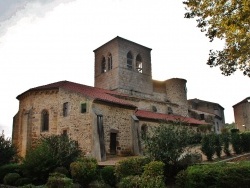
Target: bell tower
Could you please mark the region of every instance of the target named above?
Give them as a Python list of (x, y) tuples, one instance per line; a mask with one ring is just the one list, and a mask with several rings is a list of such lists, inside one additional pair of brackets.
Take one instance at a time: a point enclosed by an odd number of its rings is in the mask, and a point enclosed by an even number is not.
[(95, 87), (116, 91), (131, 95), (144, 96), (148, 95), (152, 95), (153, 91), (152, 75), (151, 66), (151, 49), (149, 48), (117, 36), (117, 37), (106, 43), (95, 50), (94, 49), (95, 57)]

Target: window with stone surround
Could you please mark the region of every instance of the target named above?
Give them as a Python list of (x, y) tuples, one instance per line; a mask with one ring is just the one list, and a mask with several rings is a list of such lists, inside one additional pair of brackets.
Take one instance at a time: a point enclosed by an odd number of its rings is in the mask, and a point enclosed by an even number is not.
[(63, 103), (63, 116), (66, 117), (68, 116), (69, 110), (69, 104), (70, 103), (67, 102)]
[(104, 73), (106, 72), (106, 62), (105, 57), (102, 58), (101, 67), (101, 72)]
[(81, 113), (86, 113), (87, 111), (87, 104), (86, 103), (82, 103), (81, 106)]
[(136, 60), (136, 70), (140, 73), (142, 73), (142, 59), (140, 55), (141, 54), (137, 55)]
[(173, 111), (171, 107), (167, 107), (167, 113), (169, 114), (173, 114)]
[(127, 55), (127, 68), (130, 70), (134, 69), (133, 68), (133, 64), (132, 66), (133, 60), (133, 58), (131, 52), (128, 52)]
[(143, 139), (146, 135), (148, 131), (148, 126), (145, 124), (144, 123), (141, 127), (141, 136)]
[(112, 68), (112, 56), (110, 52), (108, 55), (108, 70), (111, 70)]
[(42, 132), (50, 130), (49, 129), (49, 114), (47, 110), (43, 110), (41, 114), (41, 130)]

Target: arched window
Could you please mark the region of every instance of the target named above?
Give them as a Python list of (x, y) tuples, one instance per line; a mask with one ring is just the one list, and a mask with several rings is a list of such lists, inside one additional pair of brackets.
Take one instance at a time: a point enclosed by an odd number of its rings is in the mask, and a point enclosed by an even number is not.
[(42, 116), (41, 119), (41, 131), (48, 131), (49, 129), (49, 114), (47, 110), (43, 110), (41, 116)]
[(101, 67), (101, 72), (104, 73), (106, 72), (106, 62), (105, 57), (102, 58)]
[(132, 62), (133, 58), (131, 52), (128, 52), (127, 55), (127, 68), (130, 70), (132, 70), (133, 66), (132, 67)]
[(136, 60), (136, 70), (140, 73), (142, 73), (142, 59), (140, 55), (137, 55)]
[(108, 57), (108, 70), (111, 70), (112, 68), (112, 56), (109, 52)]

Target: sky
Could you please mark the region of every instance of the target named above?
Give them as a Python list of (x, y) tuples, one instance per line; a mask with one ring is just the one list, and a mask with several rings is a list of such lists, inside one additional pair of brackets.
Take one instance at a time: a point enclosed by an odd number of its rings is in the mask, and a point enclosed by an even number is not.
[(197, 27), (194, 19), (184, 19), (185, 8), (181, 0), (99, 0), (0, 0), (0, 83), (1, 87), (0, 98), (0, 131), (4, 130), (6, 136), (11, 138), (13, 116), (18, 112), (19, 102), (15, 97), (31, 88), (59, 81), (66, 80), (92, 86), (94, 85), (94, 55), (93, 50), (117, 36), (130, 40), (145, 46), (151, 48), (152, 75), (154, 80), (166, 80), (172, 78), (183, 78), (187, 80), (187, 95), (188, 99), (196, 98), (220, 104), (224, 109), (226, 123), (234, 122), (234, 116), (232, 106), (249, 96), (250, 90), (249, 84), (250, 78), (246, 77), (239, 71), (229, 77), (222, 75), (218, 67), (210, 68), (206, 63), (210, 49), (222, 49), (225, 42), (217, 40), (211, 43)]

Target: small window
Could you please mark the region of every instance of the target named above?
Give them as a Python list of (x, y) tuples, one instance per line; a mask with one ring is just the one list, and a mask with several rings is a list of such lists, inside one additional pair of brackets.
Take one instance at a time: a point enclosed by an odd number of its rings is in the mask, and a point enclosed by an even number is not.
[(167, 110), (168, 114), (173, 114), (173, 111), (171, 107), (167, 107), (169, 108)]
[(156, 106), (152, 106), (152, 110), (153, 112), (157, 112), (157, 110)]
[(49, 129), (49, 114), (47, 110), (43, 110), (41, 116), (42, 116), (41, 123), (41, 131), (48, 131)]
[(69, 103), (68, 102), (64, 102), (66, 103), (63, 103), (63, 115), (64, 117), (68, 116), (69, 107)]
[(108, 56), (108, 70), (111, 70), (112, 68), (112, 55), (110, 53)]
[(101, 72), (104, 73), (106, 72), (106, 62), (105, 57), (103, 57), (101, 65)]
[(87, 104), (86, 103), (82, 103), (81, 106), (81, 113), (86, 113), (87, 111)]
[(127, 68), (130, 70), (132, 70), (133, 66), (132, 65), (132, 60), (133, 58), (131, 52), (128, 52), (127, 57)]
[(140, 73), (142, 73), (142, 59), (140, 55), (137, 55), (136, 60), (136, 70)]
[(200, 114), (200, 120), (204, 120), (205, 119), (204, 114)]
[(68, 135), (67, 130), (63, 130), (63, 131), (62, 135), (65, 136), (67, 136)]
[(145, 137), (148, 131), (148, 128), (146, 124), (143, 124), (141, 127), (141, 134), (142, 138)]

